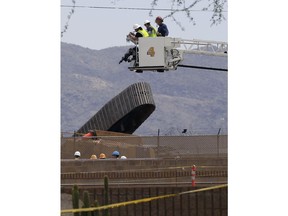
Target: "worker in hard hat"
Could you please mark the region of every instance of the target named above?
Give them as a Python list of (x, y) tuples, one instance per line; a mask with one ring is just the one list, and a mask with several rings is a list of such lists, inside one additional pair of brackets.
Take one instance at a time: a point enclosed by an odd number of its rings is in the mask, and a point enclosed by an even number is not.
[[(142, 26), (138, 24), (134, 24), (133, 27), (133, 28), (135, 32), (130, 32), (127, 36), (127, 41), (131, 41), (135, 44), (139, 43), (138, 42), (138, 38), (141, 37), (149, 37), (149, 36), (148, 32), (141, 27)], [(136, 47), (132, 48), (128, 48), (130, 49), (127, 51), (119, 62), (119, 64), (124, 61), (126, 61), (131, 62), (131, 61), (136, 59)]]
[(134, 23), (133, 28), (136, 33), (132, 32), (130, 32), (128, 36), (130, 40), (136, 44), (138, 42), (138, 38), (141, 37), (149, 37), (149, 36), (148, 32), (144, 29), (143, 29), (141, 25), (137, 24), (135, 24)]
[(163, 21), (164, 21), (162, 17), (158, 16), (157, 18), (156, 16), (155, 23), (158, 25), (157, 36), (160, 36), (164, 37), (169, 35), (169, 31), (166, 24), (163, 23)]
[(77, 159), (79, 159), (81, 157), (81, 153), (78, 151), (77, 150), (74, 154), (74, 158)]
[(99, 159), (106, 159), (106, 155), (103, 153), (102, 153), (99, 155)]
[(97, 159), (97, 156), (94, 154), (92, 154), (90, 158), (91, 159)]
[(120, 160), (121, 159), (127, 159), (127, 157), (125, 156), (121, 156)]
[(146, 30), (148, 33), (150, 38), (151, 37), (157, 37), (157, 32), (156, 28), (152, 26), (149, 20), (145, 20), (144, 23), (145, 28), (146, 26)]
[[(141, 27), (142, 26), (138, 24), (134, 24), (133, 27), (133, 28), (136, 33), (132, 32), (130, 32), (127, 36), (126, 40), (128, 41), (132, 41), (133, 43), (137, 45), (138, 41), (139, 38), (142, 37), (149, 37), (149, 36), (148, 32)], [(122, 61), (126, 61), (130, 62), (134, 61), (134, 66), (137, 66), (138, 64), (136, 61), (136, 55), (137, 51), (136, 46), (133, 48), (131, 48), (127, 51), (119, 62), (119, 65)], [(144, 71), (142, 70), (137, 70), (135, 71), (141, 73)]]
[(120, 155), (119, 151), (115, 151), (112, 153), (112, 157), (116, 159), (119, 159)]

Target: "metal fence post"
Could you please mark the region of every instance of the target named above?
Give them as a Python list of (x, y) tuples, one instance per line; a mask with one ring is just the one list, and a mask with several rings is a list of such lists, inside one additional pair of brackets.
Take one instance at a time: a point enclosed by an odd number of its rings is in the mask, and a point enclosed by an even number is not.
[(160, 134), (160, 129), (158, 129), (157, 143), (157, 158), (159, 158), (159, 152), (160, 140), (160, 136), (159, 138)]
[(217, 156), (219, 157), (220, 152), (219, 149), (219, 140), (221, 129), (220, 127), (217, 134)]
[(76, 151), (76, 131), (74, 131), (73, 136), (74, 152)]

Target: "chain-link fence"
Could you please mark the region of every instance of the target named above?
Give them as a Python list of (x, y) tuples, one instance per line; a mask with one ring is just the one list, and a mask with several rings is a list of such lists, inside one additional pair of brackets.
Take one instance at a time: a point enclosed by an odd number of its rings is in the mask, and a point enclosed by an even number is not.
[(193, 156), (193, 157), (214, 156), (227, 156), (228, 148), (228, 142), (227, 144), (228, 135), (202, 135), (168, 136), (136, 136), (132, 135), (128, 136), (101, 136), (86, 138), (69, 136), (66, 134), (62, 133), (61, 142), (61, 159), (72, 159), (75, 151), (81, 151), (81, 158), (89, 158), (94, 153), (97, 157), (101, 153), (105, 153), (107, 158), (109, 158), (114, 150), (118, 150), (122, 156), (123, 155), (129, 158), (175, 158), (179, 157), (181, 158)]

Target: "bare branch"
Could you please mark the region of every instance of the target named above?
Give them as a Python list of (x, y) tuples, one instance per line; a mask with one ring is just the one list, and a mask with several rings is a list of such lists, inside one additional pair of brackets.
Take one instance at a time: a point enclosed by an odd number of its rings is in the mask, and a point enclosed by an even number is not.
[[(217, 25), (221, 23), (223, 21), (221, 20), (226, 20), (226, 19), (223, 14), (223, 10), (225, 5), (227, 2), (227, 0), (213, 0), (212, 6), (213, 8), (213, 14), (210, 20), (212, 22), (211, 25), (211, 26), (213, 25)], [(211, 7), (211, 4), (210, 5)]]
[(63, 31), (61, 31), (61, 38), (62, 38), (64, 33), (67, 31), (69, 24), (69, 22), (71, 18), (75, 11), (75, 7), (76, 1), (74, 0), (72, 0), (73, 6), (69, 13), (67, 17), (67, 20), (65, 25)]
[(151, 3), (151, 10), (149, 12), (149, 16), (153, 16), (152, 11), (154, 10), (157, 5), (158, 0), (153, 0)]
[[(175, 23), (184, 31), (185, 28), (182, 26), (180, 22), (176, 19), (174, 15), (177, 13), (185, 13), (187, 18), (194, 24), (192, 25), (196, 25), (195, 19), (194, 18), (191, 13), (192, 9), (199, 3), (206, 0), (173, 0), (172, 0), (171, 7), (171, 13), (162, 18), (168, 18), (168, 17), (172, 18)], [(211, 22), (211, 26), (220, 24), (223, 20), (227, 20), (226, 19), (223, 14), (223, 12), (224, 8), (227, 3), (227, 0), (207, 0), (206, 1), (208, 1), (208, 5), (207, 6), (202, 8), (202, 11), (207, 11), (209, 10), (214, 11), (210, 20)], [(153, 16), (153, 11), (156, 7), (159, 0), (153, 0), (151, 3), (151, 9), (149, 12), (149, 16)]]

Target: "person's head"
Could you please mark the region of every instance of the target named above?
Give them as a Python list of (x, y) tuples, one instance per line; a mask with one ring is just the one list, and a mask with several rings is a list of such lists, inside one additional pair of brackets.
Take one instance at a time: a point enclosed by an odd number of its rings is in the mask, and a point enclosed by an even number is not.
[(78, 151), (77, 150), (74, 154), (74, 158), (77, 159), (79, 159), (81, 157), (81, 153)]
[(120, 160), (121, 159), (127, 159), (127, 157), (125, 156), (121, 156)]
[(145, 20), (144, 23), (144, 24), (146, 28), (150, 26), (150, 21), (149, 20)]
[(120, 154), (118, 151), (114, 151), (112, 154), (112, 157), (117, 158), (119, 158)]
[(99, 159), (106, 159), (106, 155), (103, 153), (102, 153), (99, 155)]
[(94, 153), (93, 155), (91, 155), (90, 159), (97, 159), (97, 157)]
[(137, 33), (137, 31), (142, 29), (141, 25), (137, 24), (135, 24), (134, 23), (133, 28)]
[(157, 16), (155, 20), (155, 22), (158, 26), (159, 25), (163, 23), (163, 18), (161, 16)]

